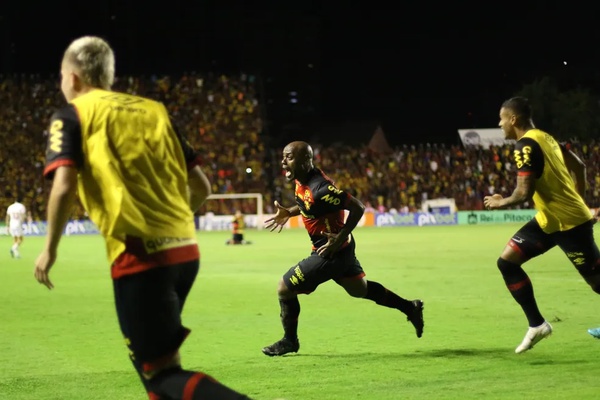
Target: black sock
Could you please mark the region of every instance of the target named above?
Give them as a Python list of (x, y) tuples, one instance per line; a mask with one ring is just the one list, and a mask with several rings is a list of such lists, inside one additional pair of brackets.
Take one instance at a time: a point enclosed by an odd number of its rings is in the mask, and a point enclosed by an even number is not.
[(214, 399), (229, 400), (250, 400), (247, 396), (241, 394), (221, 384), (208, 375), (198, 372), (183, 370), (180, 368), (173, 368), (160, 373), (155, 377), (148, 381), (148, 385), (153, 393), (157, 394), (160, 398), (165, 397), (169, 399), (177, 400), (182, 399), (185, 393), (186, 397), (193, 400), (210, 400)]
[(300, 312), (300, 304), (297, 297), (293, 297), (292, 299), (279, 299), (280, 306), (281, 310), (280, 316), (284, 331), (284, 337), (291, 340), (297, 340), (297, 335), (298, 319)]
[(407, 314), (413, 310), (414, 306), (412, 302), (401, 297), (389, 290), (379, 283), (372, 281), (367, 281), (367, 293), (365, 298), (374, 301), (376, 304), (391, 308), (397, 309)]
[(538, 308), (536, 301), (532, 284), (526, 272), (522, 269), (521, 265), (510, 262), (499, 258), (497, 264), (507, 287), (516, 302), (520, 305), (524, 312), (528, 321), (530, 327), (540, 326), (545, 321)]
[(138, 375), (147, 393), (148, 392), (152, 392), (152, 390), (150, 389), (148, 381), (144, 378), (143, 373), (143, 369), (142, 365), (143, 364), (138, 361), (130, 354), (130, 360), (131, 360)]

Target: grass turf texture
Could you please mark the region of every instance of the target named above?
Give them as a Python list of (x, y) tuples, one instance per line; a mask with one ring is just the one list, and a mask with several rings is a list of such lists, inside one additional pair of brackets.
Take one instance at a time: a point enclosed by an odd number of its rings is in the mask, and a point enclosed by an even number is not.
[[(600, 298), (588, 288), (558, 248), (526, 264), (542, 313), (555, 326), (554, 334), (523, 355), (513, 354), (527, 329), (526, 320), (506, 289), (495, 263), (504, 245), (519, 225), (403, 228), (357, 228), (357, 255), (368, 276), (407, 299), (422, 298), (425, 302), (425, 332), (420, 340), (401, 312), (374, 305), (371, 301), (351, 298), (333, 282), (326, 283), (310, 296), (302, 296), (299, 335), (302, 344), (299, 354), (269, 359), (259, 350), (282, 336), (276, 292), (277, 279), (290, 267), (309, 254), (309, 240), (304, 230), (287, 230), (279, 234), (248, 230), (245, 236), (255, 244), (247, 246), (224, 246), (230, 232), (203, 232), (199, 234), (202, 257), (201, 271), (184, 310), (184, 324), (193, 330), (182, 348), (183, 367), (202, 370), (254, 399), (322, 400), (461, 399), (510, 399), (532, 397), (557, 399), (594, 398), (600, 388), (598, 355), (600, 343), (586, 333), (586, 329), (600, 324)], [(134, 400), (147, 398), (128, 358), (117, 324), (103, 241), (99, 236), (65, 236), (59, 250), (59, 259), (50, 277), (56, 286), (52, 293), (33, 280), (33, 263), (43, 243), (43, 238), (26, 237), (19, 260), (9, 258), (10, 238), (1, 237), (0, 270), (0, 399), (105, 399)]]

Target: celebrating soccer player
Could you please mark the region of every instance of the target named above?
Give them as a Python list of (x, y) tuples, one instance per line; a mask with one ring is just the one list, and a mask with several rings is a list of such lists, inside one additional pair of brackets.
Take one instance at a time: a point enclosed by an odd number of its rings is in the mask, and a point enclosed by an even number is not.
[[(301, 215), (312, 242), (312, 254), (294, 266), (279, 280), (278, 292), (284, 335), (282, 339), (262, 349), (263, 353), (269, 356), (279, 356), (292, 352), (297, 352), (300, 346), (297, 333), (300, 305), (297, 295), (311, 293), (321, 284), (332, 279), (346, 290), (350, 296), (372, 300), (379, 305), (399, 310), (405, 314), (416, 330), (417, 338), (422, 336), (424, 324), (423, 317), (423, 302), (419, 300), (407, 300), (387, 289), (379, 283), (364, 279), (365, 273), (355, 255), (355, 240), (353, 232), (364, 212), (364, 205), (351, 195), (337, 188), (331, 179), (313, 165), (313, 150), (308, 143), (296, 141), (284, 147), (282, 165), (288, 181), (295, 181), (295, 193), (296, 205), (286, 208), (275, 202), (277, 211), (274, 217), (265, 220), (266, 228), (272, 231), (278, 228), (279, 233), (290, 217)], [(350, 211), (344, 223), (344, 209)]]
[(197, 154), (173, 127), (164, 105), (146, 98), (110, 91), (114, 76), (114, 52), (105, 41), (96, 37), (82, 37), (72, 42), (64, 54), (61, 69), (61, 89), (69, 104), (54, 114), (50, 123), (45, 176), (53, 179), (48, 205), (48, 232), (45, 247), (35, 262), (35, 277), (41, 283), (52, 289), (49, 273), (57, 257), (58, 245), (77, 191), (84, 207), (105, 238), (111, 269), (118, 320), (130, 352), (131, 359), (151, 400), (166, 399), (248, 399), (202, 373), (181, 369), (179, 348), (190, 331), (182, 325), (181, 314), (184, 303), (199, 270), (199, 254), (192, 210), (197, 210), (210, 193), (210, 184), (200, 168)]
[[(530, 105), (526, 98), (516, 97), (504, 102), (500, 110), (500, 126), (503, 130), (506, 138), (518, 140), (513, 154), (517, 169), (517, 185), (511, 196), (504, 198), (498, 195), (484, 197), (484, 205), (491, 210), (516, 205), (532, 199), (538, 212), (533, 219), (522, 227), (509, 241), (497, 262), (500, 271), (508, 289), (517, 303), (522, 307), (529, 324), (529, 328), (522, 342), (515, 349), (515, 353), (523, 353), (551, 334), (553, 329), (539, 311), (530, 279), (523, 269), (522, 264), (558, 245), (593, 290), (600, 295), (600, 252), (594, 240), (593, 227), (595, 220), (583, 200), (586, 185), (585, 166), (577, 156), (558, 143), (551, 135), (534, 127)], [(574, 182), (571, 173), (576, 177)]]

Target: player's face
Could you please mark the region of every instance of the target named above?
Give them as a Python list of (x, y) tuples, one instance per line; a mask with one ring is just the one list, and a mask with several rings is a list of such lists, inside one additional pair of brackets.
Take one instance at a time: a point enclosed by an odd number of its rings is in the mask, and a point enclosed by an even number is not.
[(283, 151), (282, 167), (285, 172), (285, 176), (288, 181), (291, 181), (295, 179), (295, 172), (296, 158), (292, 147), (286, 146)]
[(502, 129), (505, 135), (505, 139), (517, 139), (517, 134), (514, 125), (516, 121), (516, 116), (509, 110), (503, 107), (502, 107), (500, 111), (500, 120), (499, 125)]

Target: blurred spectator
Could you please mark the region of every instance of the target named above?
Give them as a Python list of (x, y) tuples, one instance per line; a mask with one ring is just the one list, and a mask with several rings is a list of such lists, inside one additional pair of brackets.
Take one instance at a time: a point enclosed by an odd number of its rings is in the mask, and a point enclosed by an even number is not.
[[(115, 90), (154, 98), (163, 102), (171, 114), (179, 130), (185, 133), (192, 144), (202, 152), (205, 161), (204, 170), (213, 184), (213, 193), (267, 192), (267, 183), (273, 181), (263, 170), (265, 155), (265, 148), (262, 142), (262, 121), (253, 76), (244, 74), (237, 76), (226, 76), (185, 74), (179, 78), (169, 77), (120, 77), (114, 85)], [(22, 197), (25, 205), (30, 209), (34, 220), (45, 219), (45, 203), (48, 186), (42, 177), (45, 154), (47, 124), (52, 113), (64, 103), (59, 87), (59, 80), (56, 76), (44, 79), (37, 75), (14, 75), (0, 79), (0, 165), (0, 186), (4, 192), (0, 199), (0, 207), (8, 207), (7, 201), (17, 195)], [(247, 200), (209, 202), (203, 211), (210, 207), (215, 214), (232, 213), (238, 208), (245, 213), (256, 213), (256, 202)], [(74, 211), (74, 218), (86, 218), (82, 208), (79, 204)]]
[[(115, 90), (151, 97), (163, 102), (171, 114), (178, 128), (203, 155), (205, 164), (203, 168), (210, 180), (214, 194), (259, 192), (264, 196), (264, 213), (272, 213), (272, 202), (277, 199), (285, 204), (293, 202), (293, 186), (283, 178), (280, 161), (281, 149), (268, 148), (262, 134), (263, 130), (259, 99), (255, 86), (255, 76), (244, 74), (235, 76), (186, 74), (180, 77), (134, 76), (119, 77), (115, 85)], [(469, 147), (428, 144), (398, 147), (386, 154), (372, 152), (367, 146), (353, 147), (338, 145), (314, 147), (316, 164), (328, 172), (339, 188), (347, 191), (375, 210), (382, 211), (393, 209), (403, 212), (418, 211), (424, 199), (454, 198), (459, 210), (482, 210), (484, 196), (496, 193), (506, 196), (512, 193), (516, 179), (512, 157), (512, 146)], [(8, 207), (9, 198), (21, 197), (33, 220), (44, 219), (46, 214), (46, 195), (49, 187), (42, 177), (48, 122), (51, 114), (65, 102), (60, 93), (58, 77), (43, 78), (38, 75), (15, 75), (0, 77), (0, 209)], [(591, 207), (600, 207), (600, 141), (583, 142), (573, 141), (567, 145), (587, 163), (588, 190), (585, 201)], [(211, 200), (204, 205), (199, 213), (232, 214), (239, 209), (244, 215), (257, 213), (255, 200)], [(87, 218), (79, 205), (73, 212), (74, 218)]]

